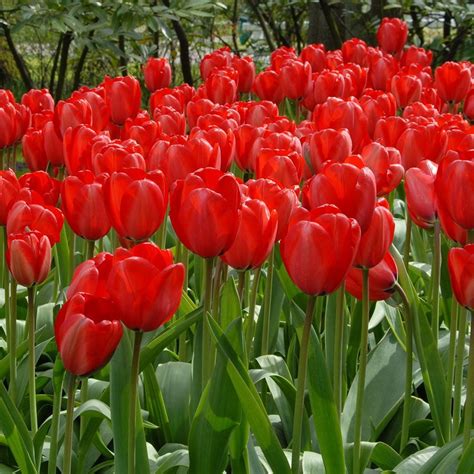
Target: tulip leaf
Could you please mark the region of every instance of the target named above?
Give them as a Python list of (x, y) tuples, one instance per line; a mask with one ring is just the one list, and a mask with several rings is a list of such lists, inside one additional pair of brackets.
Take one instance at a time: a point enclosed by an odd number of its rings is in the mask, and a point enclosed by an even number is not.
[(418, 451), (406, 458), (393, 468), (393, 472), (400, 474), (418, 474), (422, 468), (427, 462), (440, 448), (433, 446)]
[(221, 327), (227, 328), (233, 320), (241, 315), (241, 306), (240, 301), (234, 279), (233, 278), (229, 278), (224, 285), (222, 292), (221, 300), (220, 321)]
[(216, 342), (218, 350), (227, 358), (226, 369), (238, 396), (243, 410), (258, 443), (266, 459), (273, 471), (283, 474), (290, 473), (289, 465), (286, 457), (273, 430), (269, 419), (265, 409), (256, 389), (249, 376), (245, 366), (239, 358), (228, 339), (215, 321), (210, 318), (208, 319), (211, 333)]
[(189, 458), (188, 449), (181, 448), (173, 451), (165, 453), (166, 454), (159, 455), (156, 465), (156, 474), (163, 474), (168, 473), (172, 469), (178, 467), (182, 467), (186, 468), (189, 467)]
[[(239, 400), (226, 369), (227, 361), (225, 355), (219, 352), (217, 358), (216, 365), (211, 378), (202, 396), (192, 423), (189, 440), (190, 473), (219, 472), (225, 470), (227, 462), (227, 454), (230, 438), (233, 431), (240, 423), (242, 416)], [(226, 335), (236, 353), (243, 353), (242, 328), (242, 320), (239, 318), (232, 323), (226, 331)]]
[[(383, 470), (391, 470), (397, 466), (402, 460), (402, 458), (392, 447), (385, 443), (381, 442), (364, 442), (361, 443), (361, 458), (364, 466), (370, 462), (375, 464)], [(347, 443), (344, 447), (348, 464), (348, 472), (352, 472), (352, 461), (353, 443)]]
[[(332, 385), (321, 344), (313, 328), (311, 328), (307, 383), (314, 423), (322, 456), (327, 474), (345, 472), (344, 452), (338, 414), (333, 394)], [(292, 311), (299, 340), (302, 336), (305, 313), (293, 302)]]
[(68, 234), (66, 226), (66, 223), (61, 230), (60, 241), (54, 246), (53, 251), (54, 258), (56, 269), (59, 273), (61, 288), (64, 289), (69, 283), (72, 277), (73, 271), (74, 270), (71, 266), (70, 251), (68, 239)]
[(143, 370), (148, 365), (153, 362), (162, 351), (184, 331), (197, 322), (201, 320), (203, 308), (199, 307), (187, 315), (177, 319), (154, 339), (142, 348), (140, 359), (140, 369)]
[(21, 472), (25, 474), (36, 473), (36, 469), (34, 459), (34, 446), (28, 430), (20, 413), (10, 398), (4, 386), (3, 381), (0, 384), (0, 409), (1, 429), (6, 439), (8, 445), (11, 450)]

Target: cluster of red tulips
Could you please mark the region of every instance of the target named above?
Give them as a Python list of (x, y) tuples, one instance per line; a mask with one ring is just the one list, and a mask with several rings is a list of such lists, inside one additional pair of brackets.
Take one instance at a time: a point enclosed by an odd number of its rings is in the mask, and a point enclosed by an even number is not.
[[(460, 305), (474, 311), (474, 138), (471, 122), (474, 118), (474, 66), (468, 62), (447, 62), (433, 70), (431, 51), (406, 45), (408, 27), (402, 20), (384, 18), (377, 32), (378, 48), (356, 38), (346, 41), (339, 50), (327, 51), (322, 44), (307, 45), (298, 56), (292, 48), (281, 47), (270, 54), (270, 65), (257, 75), (252, 58), (236, 56), (226, 47), (206, 55), (200, 63), (202, 83), (197, 89), (185, 84), (171, 88), (171, 67), (166, 59), (150, 58), (143, 69), (145, 85), (150, 92), (149, 111), (143, 109), (140, 81), (132, 76), (109, 78), (95, 88), (82, 87), (57, 105), (47, 90), (30, 90), (18, 104), (10, 91), (0, 91), (0, 144), (4, 169), (0, 174), (0, 225), (4, 227), (5, 254), (12, 281), (4, 273), (4, 286), (8, 304), (8, 350), (16, 351), (16, 284), (29, 288), (30, 388), (31, 432), (37, 431), (34, 347), (35, 327), (34, 299), (36, 288), (48, 278), (53, 259), (57, 274), (62, 264), (58, 244), (66, 238), (72, 263), (84, 240), (84, 261), (75, 268), (71, 281), (59, 281), (65, 300), (55, 320), (56, 343), (65, 368), (74, 376), (86, 377), (108, 363), (127, 328), (135, 333), (130, 410), (129, 473), (135, 472), (135, 433), (141, 335), (165, 325), (178, 310), (183, 293), (201, 300), (204, 315), (192, 337), (193, 380), (203, 394), (215, 367), (216, 350), (210, 330), (213, 321), (220, 323), (219, 294), (227, 280), (233, 277), (246, 311), (244, 337), (250, 358), (269, 353), (271, 284), (279, 255), (291, 280), (309, 299), (301, 341), (294, 413), (292, 471), (299, 472), (308, 353), (316, 297), (338, 292), (340, 304), (336, 310), (336, 333), (344, 334), (344, 291), (363, 301), (353, 461), (354, 474), (361, 472), (362, 411), (368, 344), (369, 301), (385, 300), (403, 290), (397, 278), (411, 260), (412, 223), (422, 229), (434, 229), (431, 330), (438, 341), (441, 231), (460, 247), (451, 249), (448, 262), (452, 288)], [(404, 195), (407, 207), (404, 262), (393, 247), (395, 199)], [(473, 402), (474, 364), (471, 346), (464, 416), (465, 450), (469, 444)], [(335, 354), (334, 398), (340, 414), (344, 398), (342, 354)], [(14, 170), (20, 145), (29, 172), (17, 178)], [(71, 435), (65, 439), (64, 472), (71, 472)], [(263, 309), (257, 314), (257, 292), (263, 274), (266, 278)], [(15, 393), (15, 357), (10, 365), (9, 392)], [(254, 338), (257, 316), (263, 320), (261, 341)], [(185, 355), (191, 341), (181, 338), (179, 352)], [(188, 291), (191, 276), (201, 295)], [(72, 376), (70, 395), (73, 399), (76, 380)], [(66, 432), (70, 433), (73, 421), (70, 415)]]

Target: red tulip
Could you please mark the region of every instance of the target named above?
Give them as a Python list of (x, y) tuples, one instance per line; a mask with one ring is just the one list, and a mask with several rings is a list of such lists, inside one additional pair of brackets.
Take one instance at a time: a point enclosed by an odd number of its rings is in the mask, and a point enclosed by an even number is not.
[(312, 209), (328, 204), (335, 205), (340, 211), (348, 216), (357, 220), (363, 234), (369, 227), (376, 203), (376, 185), (375, 178), (371, 170), (363, 164), (361, 159), (350, 159), (343, 163), (329, 163), (315, 176), (307, 181), (303, 189), (303, 203), (307, 208)]
[(178, 237), (189, 250), (203, 257), (212, 257), (220, 255), (229, 249), (235, 239), (239, 223), (241, 197), (238, 182), (233, 176), (211, 168), (205, 168), (189, 175), (183, 180), (176, 181), (171, 190), (170, 211), (170, 218), (174, 229)]
[(286, 187), (298, 186), (301, 181), (303, 170), (303, 157), (299, 154), (293, 151), (284, 149), (278, 149), (262, 148), (259, 153), (256, 160), (256, 178), (267, 178), (272, 179), (277, 182)]
[(343, 128), (338, 130), (328, 128), (314, 133), (309, 140), (308, 145), (311, 163), (314, 172), (319, 172), (326, 162), (342, 162), (352, 153), (352, 141), (348, 130)]
[(419, 100), (421, 96), (422, 87), (422, 83), (420, 79), (414, 75), (402, 74), (398, 74), (393, 77), (391, 83), (391, 91), (396, 99), (398, 107), (403, 108), (410, 104)]
[(161, 126), (162, 132), (166, 135), (172, 136), (179, 135), (184, 135), (186, 128), (186, 120), (184, 114), (178, 112), (172, 108), (167, 106), (163, 106), (155, 109), (153, 115), (154, 120)]
[(301, 208), (296, 211), (290, 223), (286, 236), (282, 239), (280, 248), (282, 259), (290, 277), (299, 289), (309, 295), (321, 295), (331, 293), (341, 285), (352, 265), (360, 238), (360, 227), (354, 219), (349, 218), (331, 206), (324, 207), (310, 211)]
[(48, 89), (31, 89), (22, 96), (21, 103), (30, 109), (31, 113), (34, 114), (40, 113), (44, 111), (54, 111), (54, 100), (50, 93), (49, 93)]
[(171, 66), (166, 58), (156, 58), (150, 57), (143, 67), (144, 78), (147, 89), (151, 92), (153, 92), (159, 89), (169, 87), (172, 75)]
[(398, 140), (403, 133), (408, 127), (409, 125), (408, 121), (402, 118), (403, 117), (394, 116), (392, 117), (388, 117), (385, 119), (379, 119), (375, 127), (374, 134), (374, 140), (380, 143), (385, 146), (392, 147), (397, 147)]
[(470, 70), (459, 63), (453, 62), (446, 62), (435, 69), (435, 85), (442, 100), (448, 102), (459, 103), (465, 98), (471, 86), (471, 74)]
[(225, 67), (230, 66), (232, 59), (232, 55), (228, 48), (221, 48), (205, 55), (200, 63), (200, 71), (202, 80), (205, 81), (210, 74), (214, 69), (221, 69)]
[(274, 244), (278, 225), (278, 215), (275, 210), (271, 211), (264, 202), (258, 199), (247, 199), (242, 203), (241, 212), (241, 217), (235, 240), (228, 250), (220, 258), (230, 266), (236, 269), (243, 270), (260, 267), (269, 255)]
[(253, 149), (256, 144), (258, 139), (264, 136), (265, 132), (265, 128), (261, 127), (257, 127), (252, 125), (244, 124), (237, 128), (234, 133), (236, 144), (236, 162), (241, 170), (255, 170), (256, 162), (255, 164), (256, 154)]
[(92, 109), (88, 101), (84, 99), (74, 99), (72, 98), (65, 101), (59, 101), (56, 107), (54, 121), (55, 125), (61, 136), (64, 136), (65, 131), (70, 127), (74, 128), (80, 125), (92, 126)]
[(302, 98), (311, 85), (311, 67), (309, 63), (304, 63), (298, 60), (288, 60), (281, 66), (280, 73), (280, 87), (284, 96), (290, 99), (295, 99)]
[(342, 65), (338, 68), (341, 73), (346, 76), (348, 85), (346, 93), (348, 97), (351, 96), (358, 98), (361, 96), (367, 84), (367, 79), (368, 67), (362, 67), (357, 64), (350, 63), (343, 66)]
[(36, 130), (31, 127), (23, 137), (22, 142), (22, 150), (24, 159), (30, 171), (46, 170), (48, 163), (48, 159), (44, 147), (44, 135), (42, 130)]
[(140, 109), (141, 103), (141, 91), (139, 81), (132, 76), (118, 77), (113, 78), (106, 76), (103, 83), (103, 86), (105, 90), (106, 100), (110, 110), (112, 122), (117, 125), (123, 125), (127, 118), (132, 118), (136, 116)]
[(360, 104), (368, 120), (368, 131), (370, 136), (374, 136), (375, 129), (378, 122), (381, 118), (392, 116), (395, 116), (397, 108), (395, 98), (390, 92), (386, 93), (380, 91), (370, 90), (366, 90), (360, 100)]
[(238, 90), (239, 93), (247, 93), (251, 91), (255, 78), (255, 65), (252, 58), (250, 56), (246, 56), (242, 57), (234, 56), (232, 59), (232, 67), (236, 69), (239, 73)]
[(3, 107), (4, 105), (9, 103), (13, 104), (17, 101), (16, 100), (13, 94), (10, 90), (2, 89), (0, 89), (0, 107)]
[(474, 88), (471, 88), (465, 99), (463, 108), (463, 112), (466, 118), (472, 121), (474, 121)]
[(324, 71), (318, 74), (314, 74), (312, 82), (309, 87), (303, 105), (309, 110), (313, 110), (316, 104), (322, 104), (330, 97), (335, 97), (346, 98), (351, 87), (350, 80), (347, 76), (335, 71)]
[(408, 27), (406, 23), (398, 18), (383, 18), (381, 23), (377, 31), (377, 42), (381, 49), (386, 53), (396, 55), (402, 51), (407, 40), (408, 32)]
[(6, 260), (10, 271), (13, 277), (18, 284), (28, 287), (41, 283), (47, 278), (51, 264), (51, 245), (47, 236), (43, 235), (39, 232), (33, 231), (34, 232), (12, 233), (8, 236), (8, 246), (6, 256)]
[(409, 65), (414, 63), (419, 65), (423, 67), (430, 66), (432, 61), (433, 56), (432, 51), (417, 47), (414, 45), (410, 45), (403, 53), (401, 60), (401, 65), (404, 66)]
[[(394, 259), (388, 251), (382, 260), (375, 266), (369, 269), (369, 301), (380, 301), (388, 299), (394, 293), (398, 275), (398, 270)], [(345, 283), (345, 287), (348, 292), (357, 299), (362, 300), (362, 269), (352, 267), (347, 275)]]
[(120, 248), (116, 251), (113, 264), (107, 285), (110, 295), (117, 306), (123, 322), (130, 330), (152, 331), (169, 321), (178, 308), (180, 303), (184, 279), (184, 267), (181, 263), (173, 264), (173, 257), (170, 250), (162, 250), (153, 243), (142, 243), (129, 250)]
[(338, 98), (331, 97), (324, 103), (316, 106), (313, 113), (313, 119), (320, 130), (328, 128), (332, 128), (336, 129), (343, 128), (347, 128), (351, 136), (354, 152), (358, 153), (369, 140), (368, 131), (368, 126), (367, 117), (356, 99), (350, 99), (346, 101)]
[(358, 64), (362, 66), (366, 66), (368, 62), (368, 48), (366, 42), (357, 38), (353, 38), (348, 40), (343, 43), (341, 49), (343, 57), (345, 63), (353, 63)]
[(213, 102), (217, 104), (225, 104), (235, 102), (237, 95), (238, 79), (238, 75), (235, 70), (221, 69), (223, 70), (214, 71), (208, 76), (205, 82), (205, 88), (207, 97)]
[(267, 179), (258, 179), (256, 180), (250, 180), (245, 183), (247, 195), (251, 199), (257, 199), (263, 201), (271, 212), (275, 210), (278, 215), (277, 223), (278, 223), (275, 240), (278, 241), (286, 234), (290, 218), (293, 212), (299, 205), (298, 197), (293, 189), (281, 186), (273, 180)]
[(107, 234), (111, 227), (105, 204), (102, 186), (103, 179), (96, 178), (92, 172), (88, 171), (80, 171), (74, 176), (70, 176), (65, 179), (61, 190), (62, 206), (65, 217), (73, 231), (82, 238), (93, 241), (102, 238)]
[(449, 214), (444, 208), (442, 201), (438, 200), (437, 205), (437, 212), (441, 227), (446, 236), (450, 239), (464, 246), (468, 241), (468, 231), (460, 226), (453, 220)]
[(57, 346), (64, 366), (69, 372), (77, 376), (85, 376), (105, 366), (111, 358), (121, 339), (123, 331), (121, 321), (115, 318), (119, 315), (116, 305), (112, 301), (91, 294), (79, 293), (69, 300), (63, 305), (56, 318), (54, 327)]
[(259, 127), (263, 126), (270, 121), (273, 122), (278, 116), (278, 108), (276, 104), (270, 101), (261, 100), (263, 101), (240, 103), (241, 104), (245, 104), (245, 111), (244, 116), (242, 120), (245, 124), (249, 124), (255, 127)]
[[(48, 160), (52, 165), (56, 167), (60, 167), (64, 165), (64, 161), (65, 159), (63, 149), (63, 137), (59, 133), (55, 126), (53, 121), (48, 121), (43, 127), (43, 131), (44, 149)], [(81, 125), (78, 129), (82, 127), (87, 128), (87, 127)], [(65, 134), (67, 134), (67, 129)]]
[(20, 189), (20, 185), (13, 170), (9, 169), (7, 170), (0, 170), (0, 225), (5, 226), (7, 221), (7, 217), (11, 207), (17, 199)]
[(380, 199), (374, 210), (370, 224), (366, 231), (362, 233), (357, 253), (354, 261), (354, 265), (359, 267), (370, 268), (374, 267), (383, 259), (393, 240), (395, 225), (393, 217), (389, 209), (388, 202), (384, 199)]
[(34, 203), (30, 204), (22, 200), (15, 202), (10, 209), (7, 220), (7, 234), (22, 233), (29, 231), (36, 231), (47, 236), (52, 246), (60, 241), (60, 235), (64, 220), (62, 212), (58, 209), (52, 206)]
[(121, 172), (115, 172), (106, 180), (103, 187), (106, 205), (111, 223), (114, 228), (121, 237), (137, 241), (142, 241), (151, 237), (158, 229), (163, 221), (167, 207), (168, 199), (168, 193), (164, 175), (161, 171), (152, 171), (148, 173), (139, 169), (129, 169)]
[(459, 304), (471, 310), (474, 310), (474, 295), (472, 283), (474, 279), (474, 244), (470, 244), (462, 248), (454, 248), (449, 251), (448, 256), (448, 266), (451, 285), (455, 296)]
[(110, 120), (110, 111), (105, 99), (105, 92), (103, 88), (99, 87), (92, 89), (83, 86), (77, 91), (73, 92), (71, 99), (82, 99), (87, 101), (91, 107), (92, 113), (92, 119), (90, 127), (97, 132), (104, 130), (108, 127)]
[(96, 132), (85, 126), (81, 126), (67, 130), (64, 136), (64, 157), (66, 168), (69, 174), (74, 174), (81, 170), (88, 169), (92, 169), (91, 155), (91, 151), (94, 138), (97, 136)]
[(198, 118), (211, 112), (217, 106), (208, 99), (195, 99), (187, 103), (186, 109), (186, 114), (188, 122), (190, 128), (196, 126)]
[(61, 186), (61, 182), (56, 179), (51, 177), (45, 171), (35, 171), (37, 172), (26, 173), (19, 178), (19, 183), (22, 189), (26, 188), (34, 193), (38, 194), (44, 202), (46, 204), (55, 207), (59, 199), (60, 190)]
[(253, 86), (253, 91), (260, 99), (264, 100), (268, 100), (278, 104), (283, 100), (284, 96), (283, 91), (281, 87), (281, 83), (279, 74), (276, 71), (269, 69), (261, 72), (256, 76)]
[(85, 261), (78, 265), (75, 270), (70, 284), (66, 293), (67, 299), (71, 299), (76, 293), (89, 293), (101, 298), (109, 298), (107, 283), (113, 263), (113, 255), (107, 252), (101, 252), (91, 259)]
[(406, 172), (405, 181), (406, 202), (411, 219), (419, 226), (426, 229), (432, 227), (437, 215), (437, 211), (435, 189), (435, 182), (438, 166), (430, 160), (424, 160), (416, 167), (411, 168)]
[(311, 66), (313, 72), (320, 72), (326, 69), (326, 50), (324, 44), (310, 44), (303, 48), (300, 54), (300, 59), (304, 62), (308, 62)]
[(91, 161), (92, 169), (95, 174), (107, 173), (110, 174), (116, 171), (121, 171), (125, 169), (134, 168), (145, 170), (146, 168), (145, 160), (143, 156), (143, 150), (139, 144), (133, 140), (116, 140), (112, 141), (107, 137), (104, 136), (102, 140), (96, 139), (92, 145), (91, 152)]
[(401, 158), (400, 153), (396, 148), (390, 147), (386, 147), (377, 142), (373, 142), (362, 149), (362, 157), (366, 166), (370, 168), (374, 174), (376, 182), (378, 196), (385, 196), (394, 190), (402, 180), (404, 173), (404, 169), (401, 163)]
[(7, 103), (0, 108), (0, 148), (4, 148), (12, 145), (15, 141), (18, 124), (17, 112), (13, 103)]
[(205, 130), (198, 128), (193, 129), (189, 135), (190, 139), (205, 139), (213, 148), (213, 154), (216, 155), (215, 148), (216, 146), (220, 153), (220, 169), (223, 171), (227, 171), (234, 160), (236, 149), (236, 143), (235, 136), (232, 130), (228, 129), (227, 131), (215, 126), (211, 126), (210, 128)]
[(373, 89), (384, 91), (389, 91), (391, 87), (391, 82), (393, 77), (399, 70), (399, 65), (397, 60), (392, 56), (384, 55), (386, 56), (375, 56), (370, 59), (370, 65), (368, 75), (368, 81)]

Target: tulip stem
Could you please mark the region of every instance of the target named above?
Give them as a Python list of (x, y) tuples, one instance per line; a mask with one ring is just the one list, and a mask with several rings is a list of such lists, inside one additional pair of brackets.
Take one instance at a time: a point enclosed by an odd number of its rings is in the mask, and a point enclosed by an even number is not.
[(212, 302), (212, 279), (214, 263), (214, 258), (206, 258), (204, 261), (204, 270), (205, 276), (204, 285), (203, 318), (202, 341), (202, 392), (211, 376), (212, 368), (212, 363), (210, 353), (211, 342), (211, 337), (209, 329), (208, 320)]
[(136, 465), (136, 430), (137, 408), (137, 392), (138, 386), (139, 366), (140, 350), (143, 333), (142, 331), (135, 331), (131, 372), (130, 402), (129, 409), (129, 422), (128, 453), (128, 474), (134, 474)]
[(31, 430), (33, 436), (36, 434), (37, 428), (36, 392), (35, 373), (35, 365), (36, 361), (35, 352), (35, 325), (36, 321), (35, 300), (36, 287), (34, 285), (28, 288), (28, 324), (29, 356), (29, 404), (30, 408)]
[(16, 356), (16, 348), (17, 338), (16, 334), (17, 324), (17, 283), (13, 278), (11, 281), (10, 308), (10, 321), (9, 325), (10, 333), (9, 337), (10, 339), (10, 345), (9, 349), (10, 357), (9, 361), (10, 363), (10, 374), (9, 393), (12, 400), (15, 400), (16, 394), (16, 377), (17, 373)]
[(336, 295), (335, 334), (334, 354), (333, 355), (334, 359), (333, 363), (334, 365), (333, 382), (335, 399), (337, 411), (339, 417), (342, 410), (342, 390), (343, 368), (343, 362), (342, 351), (344, 335), (344, 307), (345, 285), (344, 282), (337, 291)]
[(258, 289), (261, 272), (261, 266), (255, 270), (254, 277), (252, 285), (249, 304), (249, 308), (248, 321), (246, 341), (247, 351), (250, 360), (250, 356), (252, 347), (252, 342), (254, 337), (255, 327), (255, 315), (256, 301), (258, 293)]
[(266, 355), (269, 351), (270, 323), (271, 304), (272, 296), (274, 266), (275, 252), (276, 246), (274, 246), (272, 250), (269, 258), (269, 262), (265, 287), (264, 299), (263, 318), (262, 338), (261, 349), (261, 355)]
[(474, 394), (474, 311), (470, 312), (471, 317), (469, 349), (468, 372), (466, 390), (466, 396), (464, 412), (463, 443), (463, 449), (466, 451), (470, 442), (473, 410)]
[(69, 374), (69, 380), (67, 390), (67, 401), (66, 422), (64, 440), (64, 451), (63, 455), (64, 459), (63, 466), (63, 474), (71, 474), (72, 458), (72, 447), (74, 411), (75, 392), (76, 380), (76, 376), (72, 374)]
[(51, 427), (51, 433), (50, 438), (51, 438), (49, 459), (48, 462), (48, 474), (56, 474), (57, 470), (58, 437), (59, 426), (62, 396), (63, 380), (62, 376), (60, 385), (59, 390), (54, 390), (53, 401), (53, 409)]
[(441, 233), (440, 224), (437, 219), (434, 224), (433, 249), (433, 254), (431, 278), (432, 288), (432, 316), (431, 325), (436, 344), (438, 342), (439, 322), (439, 292), (441, 272)]
[(85, 260), (93, 259), (95, 246), (95, 241), (93, 240), (88, 240), (87, 242), (86, 249), (86, 253)]
[(303, 425), (304, 399), (306, 380), (308, 359), (309, 345), (311, 329), (316, 297), (311, 294), (308, 298), (306, 312), (300, 346), (300, 350), (298, 368), (298, 375), (296, 393), (293, 427), (292, 456), (292, 474), (298, 474), (300, 470), (300, 454), (302, 434)]
[(402, 420), (402, 425), (400, 443), (400, 454), (408, 443), (409, 433), (410, 414), (411, 404), (412, 381), (413, 367), (413, 324), (409, 301), (404, 291), (400, 285), (396, 282), (395, 286), (402, 300), (405, 311), (404, 310), (406, 331), (406, 352), (405, 385), (403, 409)]
[(360, 474), (361, 468), (360, 464), (362, 429), (362, 417), (364, 397), (365, 384), (368, 349), (367, 350), (368, 342), (369, 308), (369, 270), (366, 268), (362, 268), (362, 312), (361, 339), (359, 359), (359, 366), (357, 390), (355, 418), (354, 437), (353, 470), (353, 474)]
[(238, 274), (238, 285), (237, 290), (241, 304), (242, 310), (245, 306), (244, 297), (244, 293), (246, 277), (246, 272), (244, 271), (239, 271)]
[(408, 270), (409, 261), (410, 257), (411, 244), (412, 226), (412, 221), (410, 216), (407, 211), (406, 220), (406, 231), (404, 248), (403, 257), (403, 261), (406, 269)]
[(463, 380), (463, 371), (464, 353), (467, 318), (467, 310), (462, 308), (458, 324), (458, 338), (456, 352), (454, 392), (453, 413), (453, 434), (454, 438), (458, 434), (461, 418), (461, 396)]
[[(446, 381), (446, 393), (445, 400), (446, 404), (445, 411), (445, 416), (451, 420), (451, 407), (453, 396), (454, 366), (455, 362), (456, 340), (456, 328), (460, 313), (461, 308), (454, 296), (451, 305), (451, 312), (449, 344), (448, 355), (448, 361)], [(452, 435), (452, 422), (449, 427), (451, 432), (450, 435), (450, 440)]]
[[(183, 286), (184, 292), (186, 293), (188, 289), (188, 267), (189, 251), (185, 246), (181, 244), (180, 247), (181, 248), (180, 255), (180, 260), (183, 264), (185, 268), (185, 278)], [(179, 360), (185, 362), (187, 359), (187, 347), (186, 345), (187, 331), (183, 331), (179, 337), (179, 344), (178, 348), (179, 354)]]
[[(6, 326), (7, 345), (8, 351), (10, 355), (10, 371), (11, 369), (12, 359), (16, 362), (15, 354), (12, 351), (12, 323), (10, 311), (10, 276), (9, 271), (7, 267), (7, 263), (6, 258), (8, 246), (8, 235), (6, 230), (6, 226), (3, 226), (3, 252), (2, 259), (3, 265), (2, 269), (3, 273), (2, 278), (2, 283), (4, 291), (4, 306)], [(11, 377), (9, 382), (11, 383)]]

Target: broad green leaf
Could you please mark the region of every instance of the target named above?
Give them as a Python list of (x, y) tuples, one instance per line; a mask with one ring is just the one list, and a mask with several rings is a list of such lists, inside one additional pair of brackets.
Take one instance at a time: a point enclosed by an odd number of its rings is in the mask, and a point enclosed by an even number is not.
[(474, 439), (471, 435), (471, 440), (467, 448), (462, 455), (461, 459), (458, 466), (457, 473), (461, 474), (469, 472), (474, 472)]
[[(324, 354), (319, 339), (312, 327), (309, 345), (308, 374), (307, 380), (310, 400), (314, 423), (327, 474), (345, 472), (344, 452), (337, 410), (334, 399), (331, 381)], [(292, 309), (295, 327), (299, 338), (301, 338), (305, 316), (304, 312), (294, 303)]]
[(248, 420), (257, 441), (264, 454), (267, 461), (274, 471), (283, 474), (290, 473), (289, 465), (285, 455), (272, 428), (264, 407), (256, 389), (251, 380), (244, 365), (235, 352), (227, 338), (214, 320), (208, 319), (211, 333), (215, 340), (219, 351), (227, 358), (227, 371), (231, 380), (235, 390), (239, 397), (242, 408)]
[[(459, 436), (452, 441), (439, 448), (422, 467), (419, 471), (419, 474), (428, 474), (433, 473), (442, 474), (450, 472), (454, 472), (460, 460), (463, 446), (463, 437)], [(471, 431), (471, 437), (474, 435), (474, 431)], [(460, 474), (464, 474), (461, 470)]]
[(234, 278), (229, 278), (224, 285), (222, 290), (220, 312), (220, 326), (226, 329), (233, 320), (241, 315), (241, 306), (240, 301), (235, 283)]
[(418, 451), (405, 459), (396, 466), (393, 470), (395, 473), (402, 474), (418, 474), (423, 467), (427, 462), (440, 448), (432, 446), (425, 449)]
[(156, 474), (164, 474), (168, 472), (172, 469), (180, 466), (185, 467), (189, 467), (189, 455), (187, 449), (182, 448), (160, 455), (157, 461), (156, 466)]
[(302, 468), (303, 474), (324, 474), (326, 473), (322, 456), (318, 453), (310, 452), (303, 452)]

